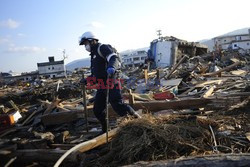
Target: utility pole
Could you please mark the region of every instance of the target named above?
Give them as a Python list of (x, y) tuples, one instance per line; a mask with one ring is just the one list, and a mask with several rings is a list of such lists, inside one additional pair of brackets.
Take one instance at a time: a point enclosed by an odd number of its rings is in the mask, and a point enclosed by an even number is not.
[(161, 38), (162, 32), (161, 34), (162, 30), (157, 30), (157, 33), (158, 39), (162, 39)]
[[(63, 52), (63, 61), (67, 58), (69, 57), (66, 55), (66, 50), (65, 49), (61, 52)], [(66, 68), (64, 64), (64, 73), (66, 79), (67, 77)]]
[(61, 52), (63, 52), (63, 60), (64, 60), (69, 57), (66, 55), (66, 50), (65, 49)]

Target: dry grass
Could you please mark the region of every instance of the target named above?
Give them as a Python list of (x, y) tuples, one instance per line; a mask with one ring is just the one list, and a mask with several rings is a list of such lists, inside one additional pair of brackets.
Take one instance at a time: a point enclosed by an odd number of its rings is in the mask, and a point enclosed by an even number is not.
[(112, 142), (109, 151), (103, 153), (100, 158), (94, 160), (94, 165), (103, 166), (113, 166), (129, 164), (142, 160), (148, 161), (152, 160), (156, 160), (173, 158), (177, 158), (181, 156), (187, 156), (191, 154), (202, 154), (208, 151), (212, 151), (213, 140), (209, 129), (209, 125), (216, 129), (217, 125), (214, 121), (200, 119), (194, 116), (172, 116), (156, 118), (150, 115), (146, 115), (141, 119), (132, 120), (128, 119), (121, 123), (121, 128), (120, 130)]

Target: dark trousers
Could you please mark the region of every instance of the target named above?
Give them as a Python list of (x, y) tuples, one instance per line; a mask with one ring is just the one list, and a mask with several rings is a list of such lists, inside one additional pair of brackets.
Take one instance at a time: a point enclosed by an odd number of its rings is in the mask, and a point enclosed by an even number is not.
[[(105, 89), (98, 89), (95, 98), (94, 106), (93, 110), (96, 117), (100, 122), (102, 126), (102, 131), (105, 132), (106, 130), (106, 111), (105, 113), (106, 105), (106, 98), (107, 90)], [(131, 113), (132, 108), (128, 105), (123, 102), (120, 89), (117, 89), (117, 85), (115, 85), (113, 89), (109, 89), (109, 102), (111, 105), (114, 111), (120, 116), (124, 116), (130, 113)]]

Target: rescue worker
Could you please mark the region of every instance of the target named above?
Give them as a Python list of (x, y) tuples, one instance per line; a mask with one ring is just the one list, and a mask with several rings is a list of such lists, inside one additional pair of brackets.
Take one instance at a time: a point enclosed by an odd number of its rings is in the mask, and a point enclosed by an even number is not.
[[(84, 80), (84, 84), (90, 83), (91, 79), (93, 81), (103, 80), (101, 81), (105, 84), (103, 85), (107, 85), (106, 80), (107, 82), (108, 76), (112, 76), (112, 78), (118, 78), (118, 72), (120, 64), (118, 55), (114, 51), (113, 47), (110, 45), (98, 43), (99, 39), (91, 32), (87, 31), (81, 36), (79, 41), (79, 45), (85, 45), (85, 49), (90, 52), (91, 60), (91, 76)], [(113, 87), (109, 91), (109, 102), (116, 113), (120, 116), (132, 115), (137, 118), (141, 116), (133, 110), (133, 108), (123, 102), (121, 92), (121, 90), (117, 88), (120, 83), (116, 82)], [(102, 133), (106, 132), (107, 128), (106, 119), (105, 121), (106, 114), (105, 110), (106, 104), (106, 98), (107, 90), (106, 88), (98, 87), (95, 98), (94, 102), (94, 106), (93, 110), (96, 117), (100, 122), (102, 127)]]

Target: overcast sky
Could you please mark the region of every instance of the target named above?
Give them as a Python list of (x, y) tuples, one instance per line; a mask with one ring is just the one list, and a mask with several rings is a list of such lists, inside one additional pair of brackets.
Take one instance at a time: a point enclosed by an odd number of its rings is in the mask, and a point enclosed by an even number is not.
[(68, 56), (66, 63), (89, 56), (82, 46), (78, 45), (79, 37), (86, 31), (93, 31), (99, 38), (101, 43), (109, 43), (113, 45), (120, 51), (131, 49), (135, 49), (149, 46), (151, 41), (156, 38), (156, 30), (161, 29), (164, 36), (173, 36), (190, 41), (195, 41), (214, 37), (241, 28), (249, 27), (250, 21), (250, 12), (249, 8), (250, 4), (250, 0), (150, 0), (0, 0), (0, 71), (5, 72), (11, 70), (19, 72), (27, 72), (37, 70), (37, 62), (48, 62), (48, 56), (55, 56), (56, 61), (63, 59), (62, 50), (65, 49)]

